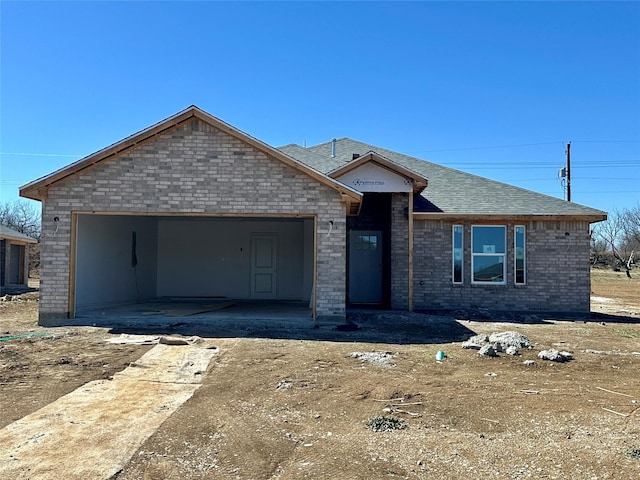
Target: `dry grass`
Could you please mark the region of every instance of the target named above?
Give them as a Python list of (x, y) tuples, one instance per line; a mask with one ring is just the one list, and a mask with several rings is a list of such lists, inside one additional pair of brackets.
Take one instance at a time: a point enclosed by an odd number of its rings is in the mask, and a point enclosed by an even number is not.
[(607, 269), (591, 269), (591, 291), (592, 295), (614, 299), (619, 304), (624, 303), (626, 308), (633, 309), (640, 309), (640, 269), (634, 269), (631, 274), (633, 278), (628, 278), (625, 272), (617, 272)]

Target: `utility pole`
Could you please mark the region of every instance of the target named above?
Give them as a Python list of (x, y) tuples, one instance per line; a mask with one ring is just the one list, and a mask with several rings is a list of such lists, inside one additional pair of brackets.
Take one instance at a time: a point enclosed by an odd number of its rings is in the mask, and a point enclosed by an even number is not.
[(570, 152), (571, 142), (568, 142), (566, 150), (567, 162), (567, 201), (571, 203), (571, 171), (570, 156)]

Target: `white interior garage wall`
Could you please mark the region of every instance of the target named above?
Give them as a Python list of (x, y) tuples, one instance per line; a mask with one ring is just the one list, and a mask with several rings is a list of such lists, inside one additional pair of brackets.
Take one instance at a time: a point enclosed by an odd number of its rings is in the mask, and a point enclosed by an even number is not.
[[(76, 308), (137, 302), (135, 301), (156, 298), (157, 232), (157, 220), (151, 217), (131, 216), (78, 215), (76, 252)], [(136, 232), (136, 245), (137, 267), (132, 266), (132, 232)]]
[(277, 253), (277, 293), (275, 298), (283, 300), (309, 300), (313, 281), (313, 219), (286, 219), (200, 218), (165, 218), (158, 221), (158, 235), (157, 296), (221, 296), (240, 299), (251, 299), (251, 235), (256, 234), (275, 234), (278, 240)]

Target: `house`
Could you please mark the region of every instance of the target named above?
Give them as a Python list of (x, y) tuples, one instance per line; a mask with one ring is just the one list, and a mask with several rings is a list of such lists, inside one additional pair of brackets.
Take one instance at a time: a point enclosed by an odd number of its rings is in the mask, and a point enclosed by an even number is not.
[(27, 287), (29, 266), (29, 256), (28, 245), (37, 243), (38, 241), (14, 229), (4, 225), (0, 225), (0, 288), (2, 292), (8, 287)]
[(20, 195), (43, 202), (40, 324), (55, 325), (89, 307), (131, 303), (163, 297), (222, 297), (259, 302), (296, 301), (309, 303), (314, 318), (344, 317), (347, 307), (362, 305), (404, 310), (482, 307), (498, 310), (588, 312), (590, 289), (589, 265), (590, 223), (606, 219), (604, 212), (511, 186), (345, 138), (306, 148), (296, 145), (274, 148), (194, 106), (21, 188)]

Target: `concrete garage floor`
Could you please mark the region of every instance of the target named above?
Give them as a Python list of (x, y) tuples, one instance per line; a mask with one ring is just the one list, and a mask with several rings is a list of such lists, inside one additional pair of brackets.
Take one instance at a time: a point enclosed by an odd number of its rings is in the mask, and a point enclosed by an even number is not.
[[(70, 323), (77, 325), (84, 325), (110, 328), (112, 333), (145, 334), (171, 334), (189, 336), (195, 335), (206, 338), (270, 338), (404, 344), (415, 343), (434, 343), (462, 341), (475, 333), (452, 317), (395, 311), (371, 310), (360, 309), (347, 311), (347, 319), (356, 326), (348, 332), (341, 329), (349, 322), (339, 319), (322, 319), (316, 323), (311, 317), (311, 311), (306, 302), (260, 302), (223, 299), (212, 301), (208, 299), (204, 301), (175, 302), (157, 301), (113, 307), (80, 311)], [(205, 311), (217, 303), (232, 303), (224, 308), (212, 311)]]
[(203, 331), (209, 332), (213, 329), (222, 328), (246, 329), (248, 327), (266, 326), (275, 327), (300, 326), (313, 327), (314, 323), (307, 302), (263, 302), (228, 299), (181, 300), (162, 299), (132, 304), (79, 310), (73, 323), (85, 325), (93, 325), (103, 327), (131, 327), (145, 329), (176, 329), (190, 327), (197, 327)]

